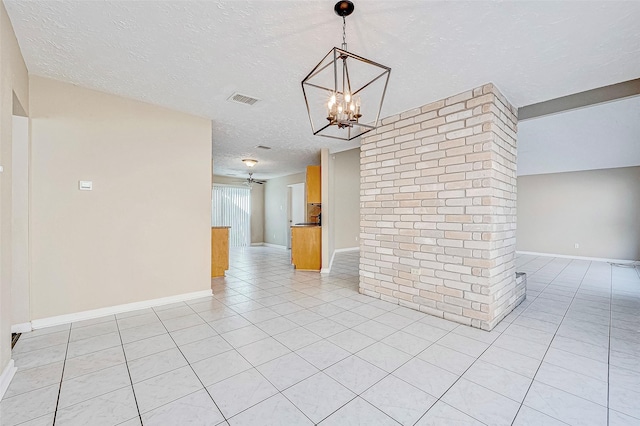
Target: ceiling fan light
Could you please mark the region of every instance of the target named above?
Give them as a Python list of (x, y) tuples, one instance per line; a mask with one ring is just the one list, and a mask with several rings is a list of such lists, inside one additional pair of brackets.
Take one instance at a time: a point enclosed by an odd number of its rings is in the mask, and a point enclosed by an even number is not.
[(243, 159), (242, 161), (246, 166), (250, 167), (254, 167), (258, 162), (257, 160), (251, 159)]

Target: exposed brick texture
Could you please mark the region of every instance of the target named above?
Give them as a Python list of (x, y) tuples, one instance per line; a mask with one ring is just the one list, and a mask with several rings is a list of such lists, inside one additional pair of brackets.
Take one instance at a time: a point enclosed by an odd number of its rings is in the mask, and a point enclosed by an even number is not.
[(515, 272), (517, 109), (512, 106), (493, 84), (486, 85), (382, 120), (382, 125), (363, 140), (361, 146), (361, 223), (360, 292), (434, 315), (489, 331), (525, 297), (525, 285), (516, 285)]

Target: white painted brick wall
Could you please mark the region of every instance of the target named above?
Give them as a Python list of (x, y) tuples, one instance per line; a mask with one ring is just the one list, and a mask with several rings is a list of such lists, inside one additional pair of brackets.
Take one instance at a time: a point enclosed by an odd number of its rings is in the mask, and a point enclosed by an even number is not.
[[(515, 270), (517, 111), (492, 83), (383, 119), (382, 126), (363, 139), (361, 149), (361, 230), (360, 293), (375, 297), (468, 325), (489, 330), (525, 298), (524, 284), (515, 286)], [(421, 274), (412, 274), (412, 269), (419, 268)]]

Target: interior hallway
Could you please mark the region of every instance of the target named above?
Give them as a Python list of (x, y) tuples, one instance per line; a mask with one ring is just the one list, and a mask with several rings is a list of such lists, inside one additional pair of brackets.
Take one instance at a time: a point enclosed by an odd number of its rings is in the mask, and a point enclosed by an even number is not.
[(232, 265), (226, 278), (213, 280), (214, 297), (143, 310), (40, 330), (22, 336), (12, 353), (19, 370), (0, 405), (1, 425), (66, 425), (171, 425), (188, 423), (246, 425), (366, 424), (393, 425), (488, 424), (542, 424), (619, 425), (640, 423), (640, 325), (637, 315), (640, 305), (640, 277), (638, 269), (613, 267), (605, 263), (520, 255), (517, 269), (528, 274), (528, 298), (492, 332), (477, 330), (358, 294), (358, 252), (338, 253), (330, 275), (296, 272), (289, 264), (289, 251), (265, 247), (231, 250)]

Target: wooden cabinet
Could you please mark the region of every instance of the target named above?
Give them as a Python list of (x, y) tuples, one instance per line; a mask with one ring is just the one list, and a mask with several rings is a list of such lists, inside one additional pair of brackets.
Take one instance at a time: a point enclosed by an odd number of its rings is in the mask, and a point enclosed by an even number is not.
[(321, 166), (307, 166), (306, 177), (306, 190), (307, 204), (319, 204), (322, 202), (321, 197)]
[(297, 270), (319, 271), (322, 265), (321, 258), (321, 234), (322, 228), (319, 226), (305, 226), (297, 227), (295, 226), (291, 228), (292, 238), (291, 244), (292, 248), (291, 251), (292, 263)]
[(229, 227), (211, 227), (211, 277), (221, 277), (225, 275), (225, 271), (229, 268)]

